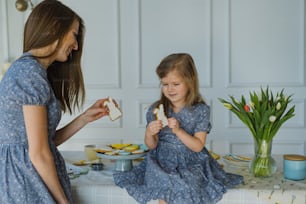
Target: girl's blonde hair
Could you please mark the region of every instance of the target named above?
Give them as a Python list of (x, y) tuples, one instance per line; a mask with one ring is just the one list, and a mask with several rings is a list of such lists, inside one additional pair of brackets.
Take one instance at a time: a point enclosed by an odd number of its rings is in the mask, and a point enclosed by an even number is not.
[[(199, 83), (198, 76), (195, 64), (193, 59), (190, 54), (184, 53), (175, 53), (169, 55), (162, 60), (156, 69), (156, 72), (159, 78), (160, 79), (164, 78), (169, 72), (176, 71), (181, 76), (188, 88), (188, 91), (185, 99), (186, 103), (186, 106), (190, 107), (198, 103), (205, 103), (205, 102), (201, 95), (199, 91)], [(165, 108), (166, 114), (171, 106), (171, 102), (165, 97), (163, 93), (161, 93), (161, 97), (158, 104), (163, 104)]]

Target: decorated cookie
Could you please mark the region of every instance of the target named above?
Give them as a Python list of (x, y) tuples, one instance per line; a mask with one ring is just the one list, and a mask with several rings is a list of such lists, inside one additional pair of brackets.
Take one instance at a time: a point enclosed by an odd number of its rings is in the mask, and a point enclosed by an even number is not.
[(160, 104), (158, 108), (155, 108), (153, 112), (156, 116), (157, 120), (161, 120), (164, 128), (166, 126), (168, 125), (168, 120), (164, 112), (164, 109), (163, 104)]
[(131, 145), (124, 148), (124, 150), (128, 152), (132, 152), (139, 149), (139, 145)]
[(108, 99), (109, 100), (104, 102), (104, 106), (107, 106), (109, 109), (109, 116), (112, 121), (113, 121), (121, 117), (122, 116), (122, 112), (121, 111), (115, 104), (112, 98), (109, 97)]

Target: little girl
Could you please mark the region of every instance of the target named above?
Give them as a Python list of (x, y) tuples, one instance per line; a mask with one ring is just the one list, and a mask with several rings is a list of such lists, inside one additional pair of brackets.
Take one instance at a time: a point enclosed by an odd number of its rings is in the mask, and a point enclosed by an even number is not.
[[(205, 146), (206, 138), (211, 129), (210, 118), (210, 111), (209, 107), (202, 98), (199, 92), (199, 83), (196, 68), (192, 58), (189, 54), (181, 53), (176, 54), (172, 54), (163, 59), (157, 68), (156, 72), (161, 82), (161, 98), (150, 106), (147, 112), (147, 124), (144, 141), (150, 150), (143, 162), (128, 172), (115, 172), (114, 177), (115, 184), (126, 189), (130, 195), (134, 197), (139, 203), (146, 203), (151, 200), (159, 200), (159, 203), (180, 204), (210, 204), (217, 203), (222, 197), (228, 188), (241, 184), (244, 181), (242, 176), (226, 173), (218, 163), (211, 156)], [(154, 111), (162, 103), (168, 120), (168, 125), (164, 128), (161, 120), (157, 120)]]

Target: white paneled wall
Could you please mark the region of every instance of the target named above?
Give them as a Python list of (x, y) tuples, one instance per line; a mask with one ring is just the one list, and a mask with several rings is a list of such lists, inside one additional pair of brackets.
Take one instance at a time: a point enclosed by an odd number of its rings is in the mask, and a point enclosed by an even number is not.
[[(236, 153), (253, 153), (253, 142), (250, 133), (238, 119), (227, 111), (218, 100), (219, 97), (225, 98), (229, 95), (239, 96), (268, 85), (277, 92), (285, 87), (285, 93), (294, 94), (293, 102), (296, 106), (296, 116), (285, 123), (274, 140), (273, 152), (278, 154), (291, 153), (306, 154), (305, 102), (306, 98), (305, 69), (305, 0), (142, 0), (62, 0), (68, 5), (78, 12), (84, 19), (86, 26), (86, 34), (83, 67), (87, 93), (86, 108), (100, 98), (111, 96), (118, 101), (123, 111), (123, 118), (112, 123), (107, 117), (94, 122), (83, 129), (69, 141), (60, 147), (63, 150), (81, 150), (85, 144), (98, 144), (123, 141), (142, 143), (146, 123), (145, 114), (149, 104), (158, 99), (160, 94), (158, 78), (155, 73), (155, 68), (163, 57), (174, 52), (188, 52), (193, 56), (199, 72), (201, 92), (211, 107), (211, 119), (213, 127), (207, 142), (207, 147), (219, 153), (235, 152)], [(14, 0), (0, 0), (0, 63), (17, 58), (22, 52), (22, 31), (24, 22), (30, 11), (21, 13), (14, 9)], [(71, 120), (74, 116), (64, 115), (61, 126)]]

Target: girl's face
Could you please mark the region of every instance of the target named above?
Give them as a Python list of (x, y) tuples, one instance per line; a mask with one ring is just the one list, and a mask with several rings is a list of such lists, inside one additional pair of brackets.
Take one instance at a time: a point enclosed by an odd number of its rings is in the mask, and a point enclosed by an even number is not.
[(185, 106), (185, 100), (188, 90), (187, 84), (185, 82), (182, 77), (178, 74), (176, 70), (169, 72), (165, 77), (161, 79), (162, 91), (165, 96), (172, 104), (174, 109), (178, 108), (179, 109)]
[(56, 61), (63, 62), (67, 61), (68, 58), (72, 51), (73, 50), (77, 50), (78, 48), (78, 43), (77, 39), (79, 28), (79, 22), (76, 20), (75, 20), (71, 28), (64, 38), (62, 44), (59, 49), (56, 56)]

